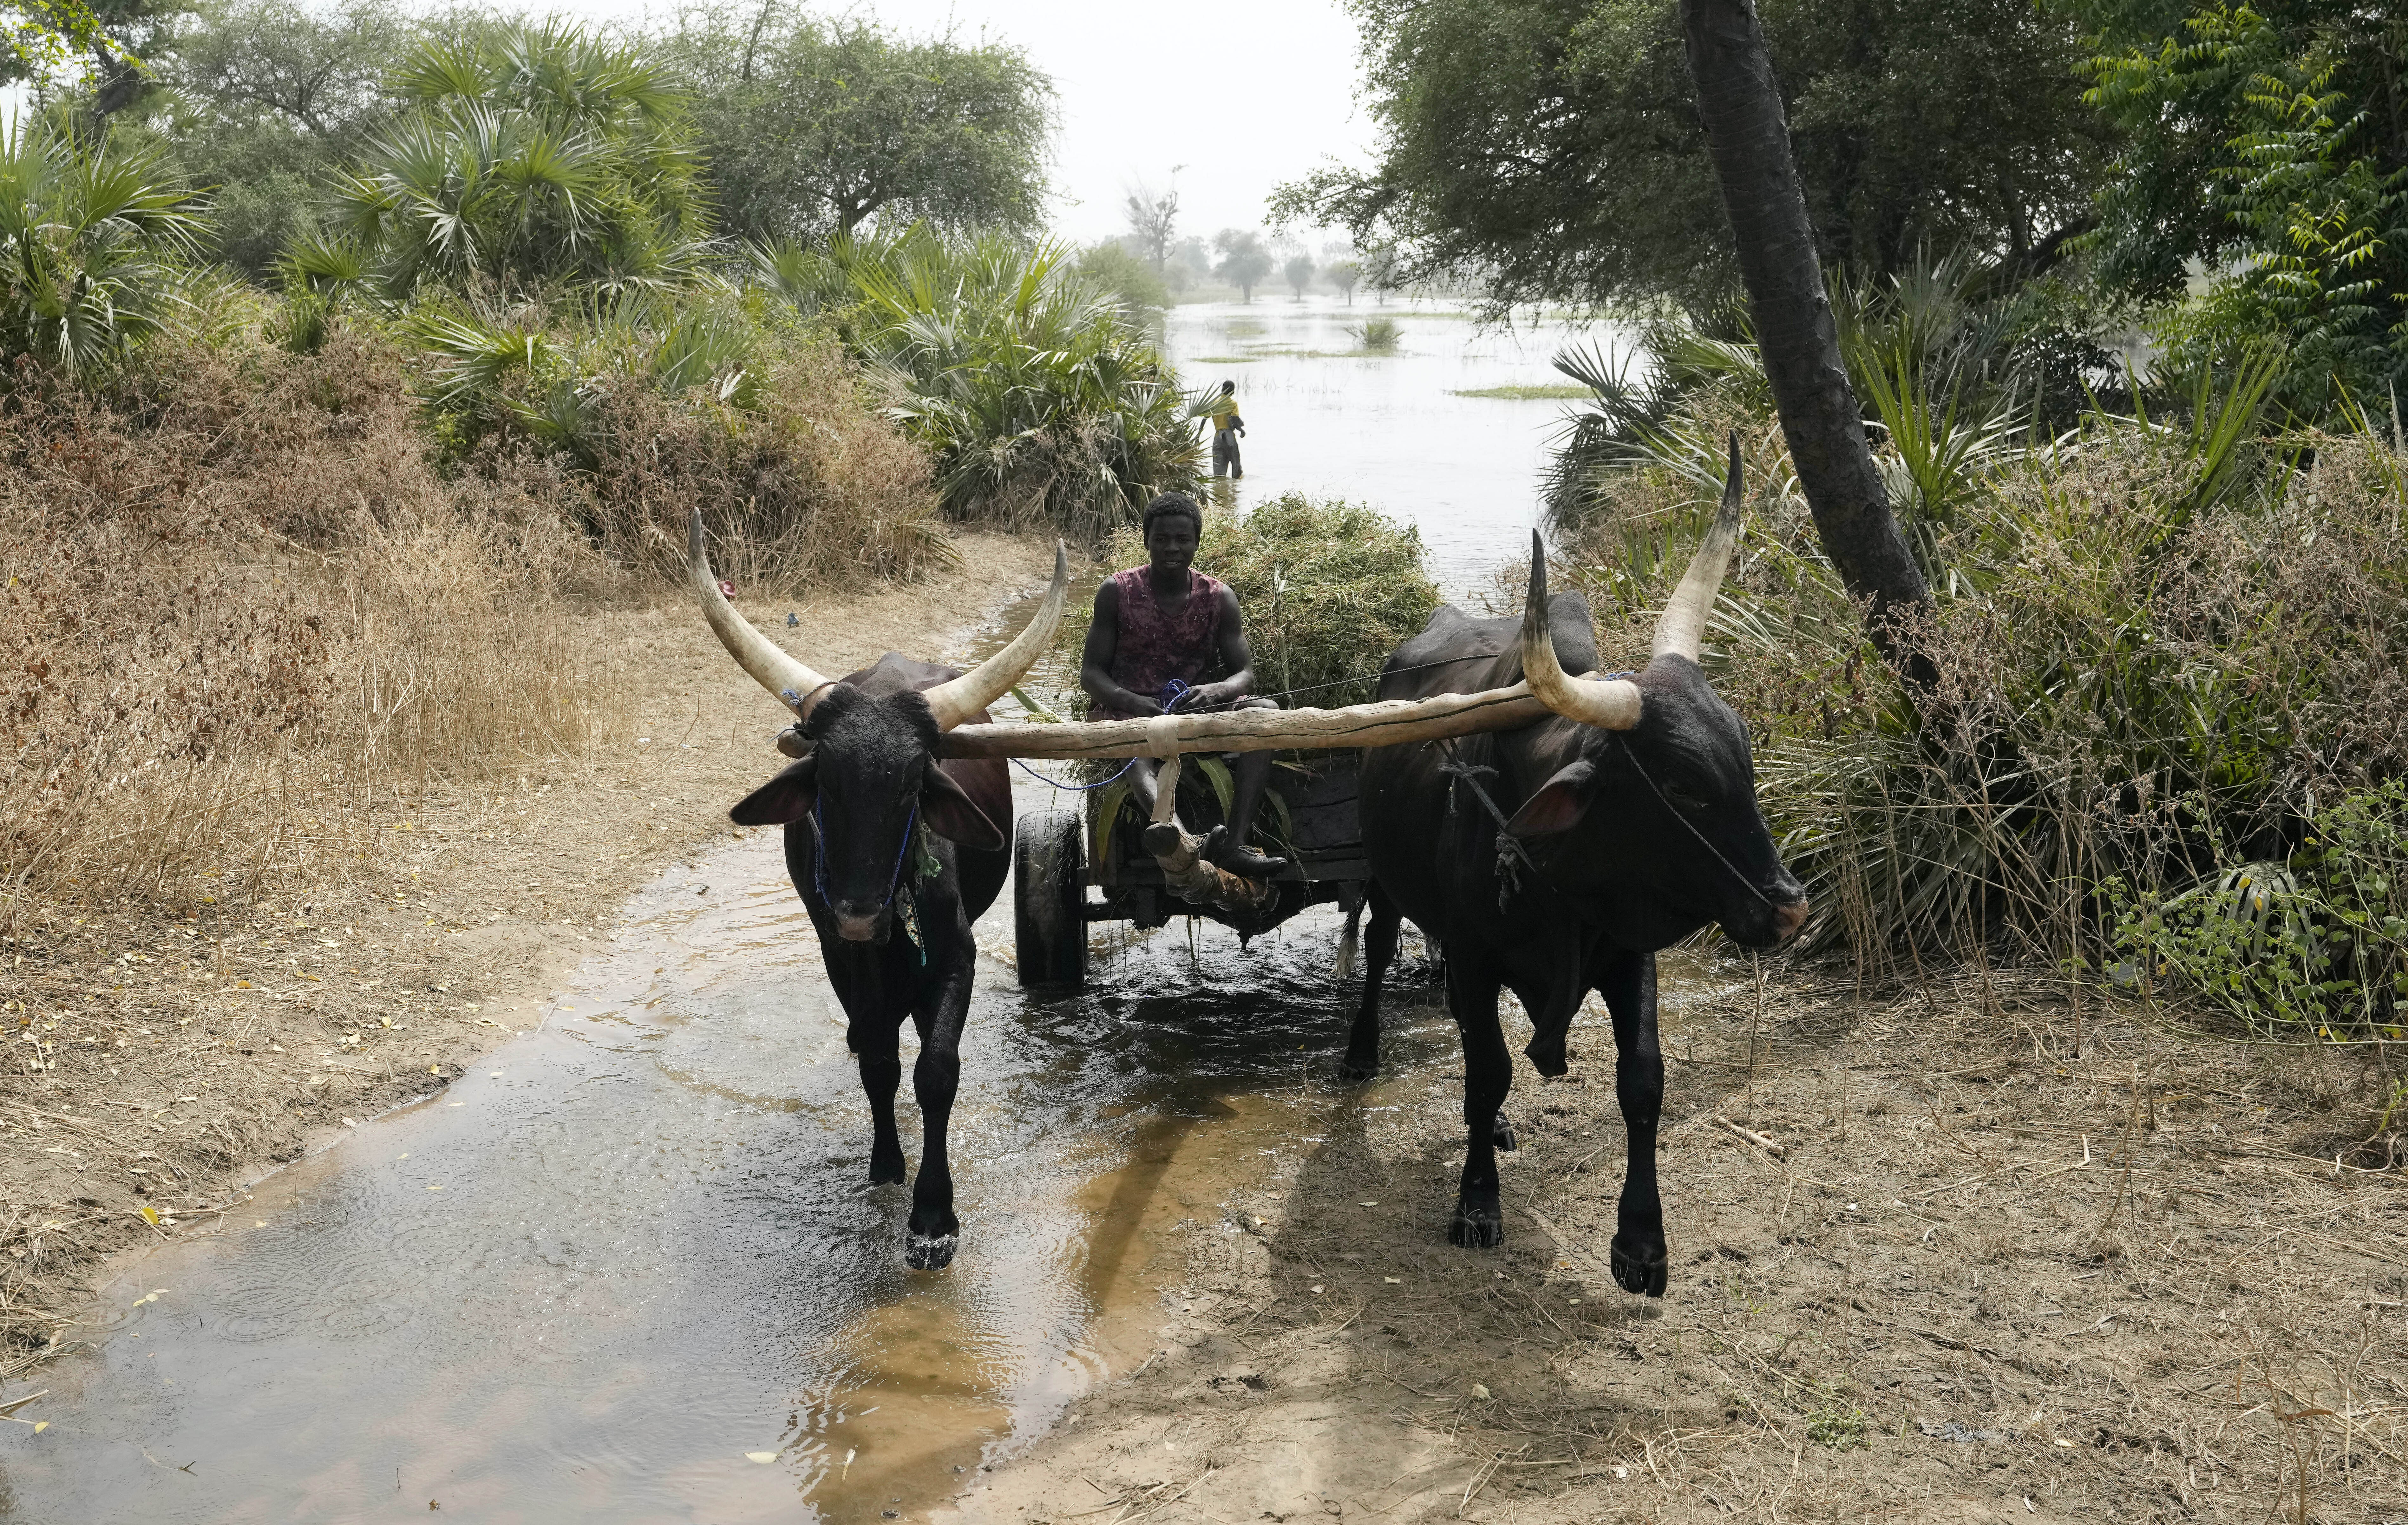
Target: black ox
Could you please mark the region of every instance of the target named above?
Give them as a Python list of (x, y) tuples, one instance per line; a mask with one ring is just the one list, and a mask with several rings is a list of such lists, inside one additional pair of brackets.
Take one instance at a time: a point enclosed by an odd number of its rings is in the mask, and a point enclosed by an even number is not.
[(906, 1261), (914, 1269), (939, 1270), (952, 1261), (960, 1239), (945, 1137), (959, 1074), (958, 1043), (970, 999), (977, 955), (970, 925), (995, 899), (1008, 874), (1010, 795), (1006, 763), (995, 758), (937, 760), (941, 735), (958, 725), (986, 723), (986, 707), (1016, 683), (1052, 641), (1067, 590), (1068, 561), (1059, 545), (1052, 587), (1037, 616), (1010, 643), (968, 673), (889, 653), (869, 668), (829, 681), (769, 642), (729, 606), (708, 564), (699, 512), (690, 522), (689, 569), (707, 621), (738, 664), (800, 717), (780, 744), (802, 755), (730, 811), (737, 825), (783, 827), (786, 866), (817, 933), (828, 977), (848, 1019), (847, 1035), (873, 1115), (870, 1182), (900, 1185), (908, 1168), (893, 1112), (900, 1077), (899, 1028), (908, 1014), (921, 1043), (912, 1081), (924, 1125), (924, 1151), (905, 1234)]
[(1459, 1246), (1496, 1246), (1502, 1239), (1496, 1149), (1514, 1146), (1501, 1110), (1513, 1072), (1498, 1014), (1500, 986), (1517, 995), (1536, 1028), (1526, 1053), (1542, 1076), (1566, 1072), (1566, 1032), (1587, 991), (1598, 990), (1611, 1009), (1629, 1151), (1610, 1265), (1625, 1290), (1662, 1295), (1668, 1253), (1655, 1171), (1664, 1070), (1657, 1041), (1656, 952), (1716, 921), (1742, 946), (1772, 946), (1795, 932), (1807, 913), (1802, 887), (1785, 870), (1757, 807), (1747, 731), (1698, 666), (1704, 622), (1737, 538), (1741, 514), (1736, 442), (1720, 512), (1658, 624), (1646, 669), (1616, 679), (1568, 676), (1598, 668), (1588, 607), (1576, 592), (1549, 598), (1536, 535), (1524, 618), (1473, 619), (1448, 606), (1389, 659), (1379, 691), (1383, 700), (1501, 688), (1525, 679), (1555, 715), (1517, 730), (1366, 751), (1360, 775), (1361, 824), (1372, 876), (1366, 983), (1348, 1048), (1347, 1072), (1360, 1077), (1377, 1069), (1379, 985), (1396, 949), (1399, 916), (1409, 916), (1441, 949), (1447, 997), (1465, 1051), (1467, 1148), (1449, 1239)]

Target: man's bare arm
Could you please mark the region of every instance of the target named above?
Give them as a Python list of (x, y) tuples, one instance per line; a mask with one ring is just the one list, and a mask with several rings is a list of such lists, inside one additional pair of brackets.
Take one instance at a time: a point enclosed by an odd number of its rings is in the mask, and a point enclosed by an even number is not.
[(1230, 675), (1215, 683), (1200, 685), (1196, 704), (1204, 705), (1226, 703), (1252, 693), (1256, 678), (1250, 646), (1243, 630), (1242, 618), (1235, 592), (1225, 587), (1220, 594), (1219, 653), (1220, 664)]

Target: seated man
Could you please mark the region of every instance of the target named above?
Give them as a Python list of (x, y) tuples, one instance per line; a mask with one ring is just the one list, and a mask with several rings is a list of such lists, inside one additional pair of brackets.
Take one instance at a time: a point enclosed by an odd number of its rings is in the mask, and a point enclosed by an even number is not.
[[(1143, 532), (1150, 564), (1113, 574), (1100, 584), (1083, 655), (1080, 684), (1093, 698), (1095, 719), (1147, 718), (1165, 713), (1164, 690), (1173, 679), (1190, 685), (1174, 702), (1178, 712), (1216, 709), (1277, 708), (1271, 699), (1248, 696), (1254, 675), (1236, 596), (1223, 583), (1191, 570), (1201, 530), (1201, 511), (1192, 497), (1174, 492), (1156, 496), (1144, 512)], [(1287, 859), (1264, 856), (1248, 845), (1252, 824), (1273, 763), (1271, 751), (1238, 754), (1233, 802), (1226, 827), (1214, 827), (1203, 854), (1207, 860), (1241, 878), (1265, 879), (1285, 868)], [(1130, 770), (1131, 793), (1144, 815), (1152, 816), (1155, 798), (1156, 760), (1139, 757)], [(1207, 673), (1228, 674), (1207, 683)]]

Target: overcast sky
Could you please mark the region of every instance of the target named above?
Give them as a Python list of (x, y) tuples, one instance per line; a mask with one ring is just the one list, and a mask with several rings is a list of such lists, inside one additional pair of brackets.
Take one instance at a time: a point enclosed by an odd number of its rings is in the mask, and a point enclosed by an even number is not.
[[(1333, 155), (1355, 163), (1368, 162), (1371, 125), (1355, 106), (1358, 38), (1354, 22), (1334, 0), (1217, 0), (1192, 6), (1109, 3), (1103, 0), (878, 0), (873, 4), (812, 8), (869, 16), (910, 35), (953, 32), (962, 39), (991, 38), (1019, 45), (1056, 84), (1061, 120), (1054, 175), (1056, 231), (1086, 242), (1125, 230), (1124, 187), (1138, 176), (1164, 185), (1177, 165), (1182, 235), (1260, 224), (1269, 191)], [(674, 8), (657, 0), (568, 0), (562, 10), (628, 21)]]

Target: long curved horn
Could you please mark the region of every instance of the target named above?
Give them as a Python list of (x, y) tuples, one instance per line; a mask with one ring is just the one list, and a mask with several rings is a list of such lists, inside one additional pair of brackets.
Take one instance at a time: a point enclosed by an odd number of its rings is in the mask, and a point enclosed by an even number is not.
[(1605, 729), (1627, 730), (1638, 726), (1643, 699), (1637, 684), (1626, 679), (1608, 680), (1567, 675), (1562, 669), (1552, 642), (1544, 554), (1539, 532), (1533, 531), (1528, 592), (1519, 648), (1527, 688), (1554, 712)]
[(795, 710), (798, 716), (806, 716), (831, 681), (775, 645), (734, 610), (722, 592), (708, 559), (702, 514), (698, 509), (691, 513), (689, 528), (688, 570), (704, 616), (715, 635), (738, 664), (767, 690)]
[(1651, 645), (1655, 655), (1677, 655), (1694, 662), (1699, 659), (1705, 624), (1735, 547), (1742, 522), (1741, 459), (1736, 432), (1731, 433), (1727, 481), (1717, 514), (1659, 619)]
[(1068, 579), (1067, 550), (1057, 539), (1056, 558), (1051, 586), (1038, 612), (1014, 639), (969, 671), (923, 692), (940, 731), (949, 731), (978, 714), (1017, 683), (1054, 641), (1063, 611)]

